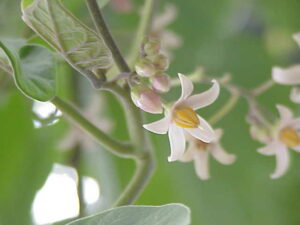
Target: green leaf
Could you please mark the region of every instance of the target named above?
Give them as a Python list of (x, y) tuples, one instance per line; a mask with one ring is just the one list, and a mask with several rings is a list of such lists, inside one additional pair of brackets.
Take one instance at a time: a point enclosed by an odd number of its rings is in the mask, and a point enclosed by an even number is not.
[(68, 63), (81, 73), (89, 78), (96, 87), (100, 85), (105, 78), (101, 75), (112, 66), (112, 56), (110, 51), (105, 44), (103, 39), (93, 31), (91, 30), (75, 17), (66, 9), (64, 7), (59, 0), (34, 0), (32, 4), (28, 5), (22, 10), (25, 23), (62, 55)]
[(37, 45), (20, 45), (19, 42), (13, 41), (6, 41), (4, 42), (0, 42), (0, 47), (5, 53), (13, 69), (13, 73), (16, 84), (19, 89), (27, 96), (36, 100), (43, 101), (48, 101), (52, 99), (55, 95), (55, 61), (54, 57), (50, 51), (44, 47)]
[(186, 225), (190, 224), (190, 212), (189, 208), (181, 204), (170, 204), (162, 206), (125, 206), (112, 209), (108, 210), (96, 215), (77, 220), (66, 225), (130, 225)]
[(6, 56), (5, 52), (1, 49), (0, 50), (0, 74), (8, 74), (12, 75), (13, 73), (12, 67), (11, 66)]

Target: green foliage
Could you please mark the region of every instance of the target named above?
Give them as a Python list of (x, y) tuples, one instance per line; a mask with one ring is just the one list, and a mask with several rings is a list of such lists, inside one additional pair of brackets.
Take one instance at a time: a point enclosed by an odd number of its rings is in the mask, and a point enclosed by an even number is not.
[(56, 153), (54, 150), (54, 130), (57, 126), (46, 127), (39, 129), (34, 129), (32, 121), (31, 103), (15, 90), (14, 92), (7, 93), (6, 98), (0, 98), (0, 116), (1, 120), (0, 133), (0, 187), (0, 224), (19, 225), (31, 225), (31, 205), (34, 197), (37, 191), (43, 184), (49, 172), (56, 157)]
[(66, 61), (82, 74), (88, 77), (95, 86), (98, 86), (104, 78), (103, 73), (112, 66), (112, 58), (110, 50), (107, 47), (101, 37), (91, 30), (75, 17), (66, 9), (63, 6), (59, 0), (34, 0), (33, 3), (22, 9), (23, 15), (23, 19), (28, 26), (30, 27), (40, 36), (46, 41), (64, 57)]
[[(5, 53), (9, 61), (12, 68), (7, 67), (5, 71), (12, 71), (14, 76), (17, 87), (27, 96), (36, 100), (43, 101), (49, 101), (54, 97), (55, 93), (55, 88), (56, 84), (55, 77), (55, 60), (53, 55), (45, 48), (41, 46), (35, 45), (21, 45), (20, 42), (12, 41), (0, 42), (0, 47)], [(1, 65), (1, 59), (0, 62)]]
[(99, 214), (78, 220), (74, 222), (69, 223), (68, 225), (109, 225), (171, 225), (186, 225), (190, 224), (190, 210), (185, 206), (181, 204), (170, 204), (162, 206), (125, 206), (112, 209), (103, 212)]

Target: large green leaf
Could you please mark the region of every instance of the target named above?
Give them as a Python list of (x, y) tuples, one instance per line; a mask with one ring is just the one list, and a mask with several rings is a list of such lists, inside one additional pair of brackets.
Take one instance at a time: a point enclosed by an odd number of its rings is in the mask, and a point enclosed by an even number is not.
[(0, 42), (0, 47), (5, 53), (11, 65), (16, 84), (19, 89), (27, 96), (36, 100), (43, 101), (48, 101), (52, 99), (55, 95), (55, 61), (54, 57), (50, 51), (44, 47), (37, 45), (20, 45), (19, 42), (11, 41), (6, 41), (4, 42)]
[(75, 69), (89, 78), (95, 86), (99, 86), (104, 78), (102, 75), (112, 64), (112, 56), (110, 51), (105, 44), (102, 38), (82, 23), (67, 10), (63, 6), (59, 0), (34, 0), (30, 5), (27, 1), (23, 0), (22, 9), (23, 15), (23, 19), (27, 25), (31, 27), (35, 32), (45, 40), (63, 56), (67, 62), (71, 64)]
[(162, 206), (127, 206), (111, 209), (103, 212), (97, 215), (91, 216), (86, 218), (80, 219), (74, 222), (69, 223), (68, 225), (131, 225), (186, 225), (190, 224), (190, 210), (185, 206), (181, 204), (169, 204)]

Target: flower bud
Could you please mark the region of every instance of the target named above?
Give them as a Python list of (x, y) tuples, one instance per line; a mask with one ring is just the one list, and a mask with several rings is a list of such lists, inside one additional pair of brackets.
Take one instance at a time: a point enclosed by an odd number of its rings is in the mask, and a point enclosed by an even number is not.
[(152, 57), (151, 56), (151, 60), (154, 66), (159, 70), (167, 70), (169, 66), (169, 61), (168, 59), (165, 55), (161, 54), (157, 54)]
[(135, 65), (135, 69), (137, 74), (143, 77), (149, 77), (154, 75), (156, 71), (155, 67), (151, 61), (149, 59), (143, 58), (144, 59), (140, 59)]
[(161, 45), (159, 41), (157, 40), (150, 40), (146, 42), (144, 46), (144, 53), (145, 51), (146, 55), (151, 56), (159, 53), (160, 49), (161, 49)]
[(161, 73), (156, 73), (151, 80), (152, 82), (152, 88), (157, 92), (161, 93), (165, 93), (169, 91), (170, 90), (171, 82), (170, 78), (167, 74)]
[(162, 113), (163, 109), (162, 108), (162, 103), (159, 95), (158, 95), (151, 89), (147, 87), (135, 87), (137, 88), (132, 88), (131, 95), (131, 97), (135, 105), (141, 109), (149, 113), (155, 114), (159, 114)]

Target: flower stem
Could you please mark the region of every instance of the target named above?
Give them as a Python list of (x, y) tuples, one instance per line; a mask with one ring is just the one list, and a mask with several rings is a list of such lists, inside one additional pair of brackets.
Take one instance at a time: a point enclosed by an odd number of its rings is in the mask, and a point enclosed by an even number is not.
[(208, 119), (209, 123), (214, 124), (216, 123), (229, 113), (234, 107), (238, 101), (239, 97), (239, 95), (233, 94), (231, 96), (221, 109), (211, 117)]
[(114, 139), (113, 138), (102, 131), (85, 118), (75, 107), (68, 103), (58, 97), (54, 97), (56, 98), (52, 99), (52, 103), (64, 114), (68, 117), (78, 126), (97, 140), (105, 147), (114, 154), (119, 156), (122, 157), (133, 157), (133, 150), (131, 146), (127, 144), (118, 141)]
[(115, 207), (119, 206), (132, 204), (137, 198), (142, 191), (143, 191), (145, 187), (152, 175), (154, 170), (155, 164), (152, 156), (148, 155), (142, 159), (136, 159), (136, 170), (134, 175), (132, 179), (127, 186), (115, 204)]
[(135, 62), (139, 54), (141, 45), (144, 38), (149, 32), (151, 28), (151, 24), (154, 12), (155, 4), (155, 0), (146, 0), (141, 14), (142, 15), (137, 31), (133, 44), (129, 58), (130, 64), (136, 63)]
[(130, 69), (122, 55), (108, 28), (105, 21), (100, 9), (98, 5), (96, 0), (86, 0), (87, 5), (92, 16), (94, 24), (96, 28), (103, 38), (106, 44), (112, 53), (114, 60), (118, 67), (121, 72), (130, 72)]
[(257, 87), (252, 90), (252, 94), (255, 96), (259, 96), (260, 95), (271, 88), (275, 83), (274, 84), (273, 80), (267, 80), (267, 81), (263, 83)]

